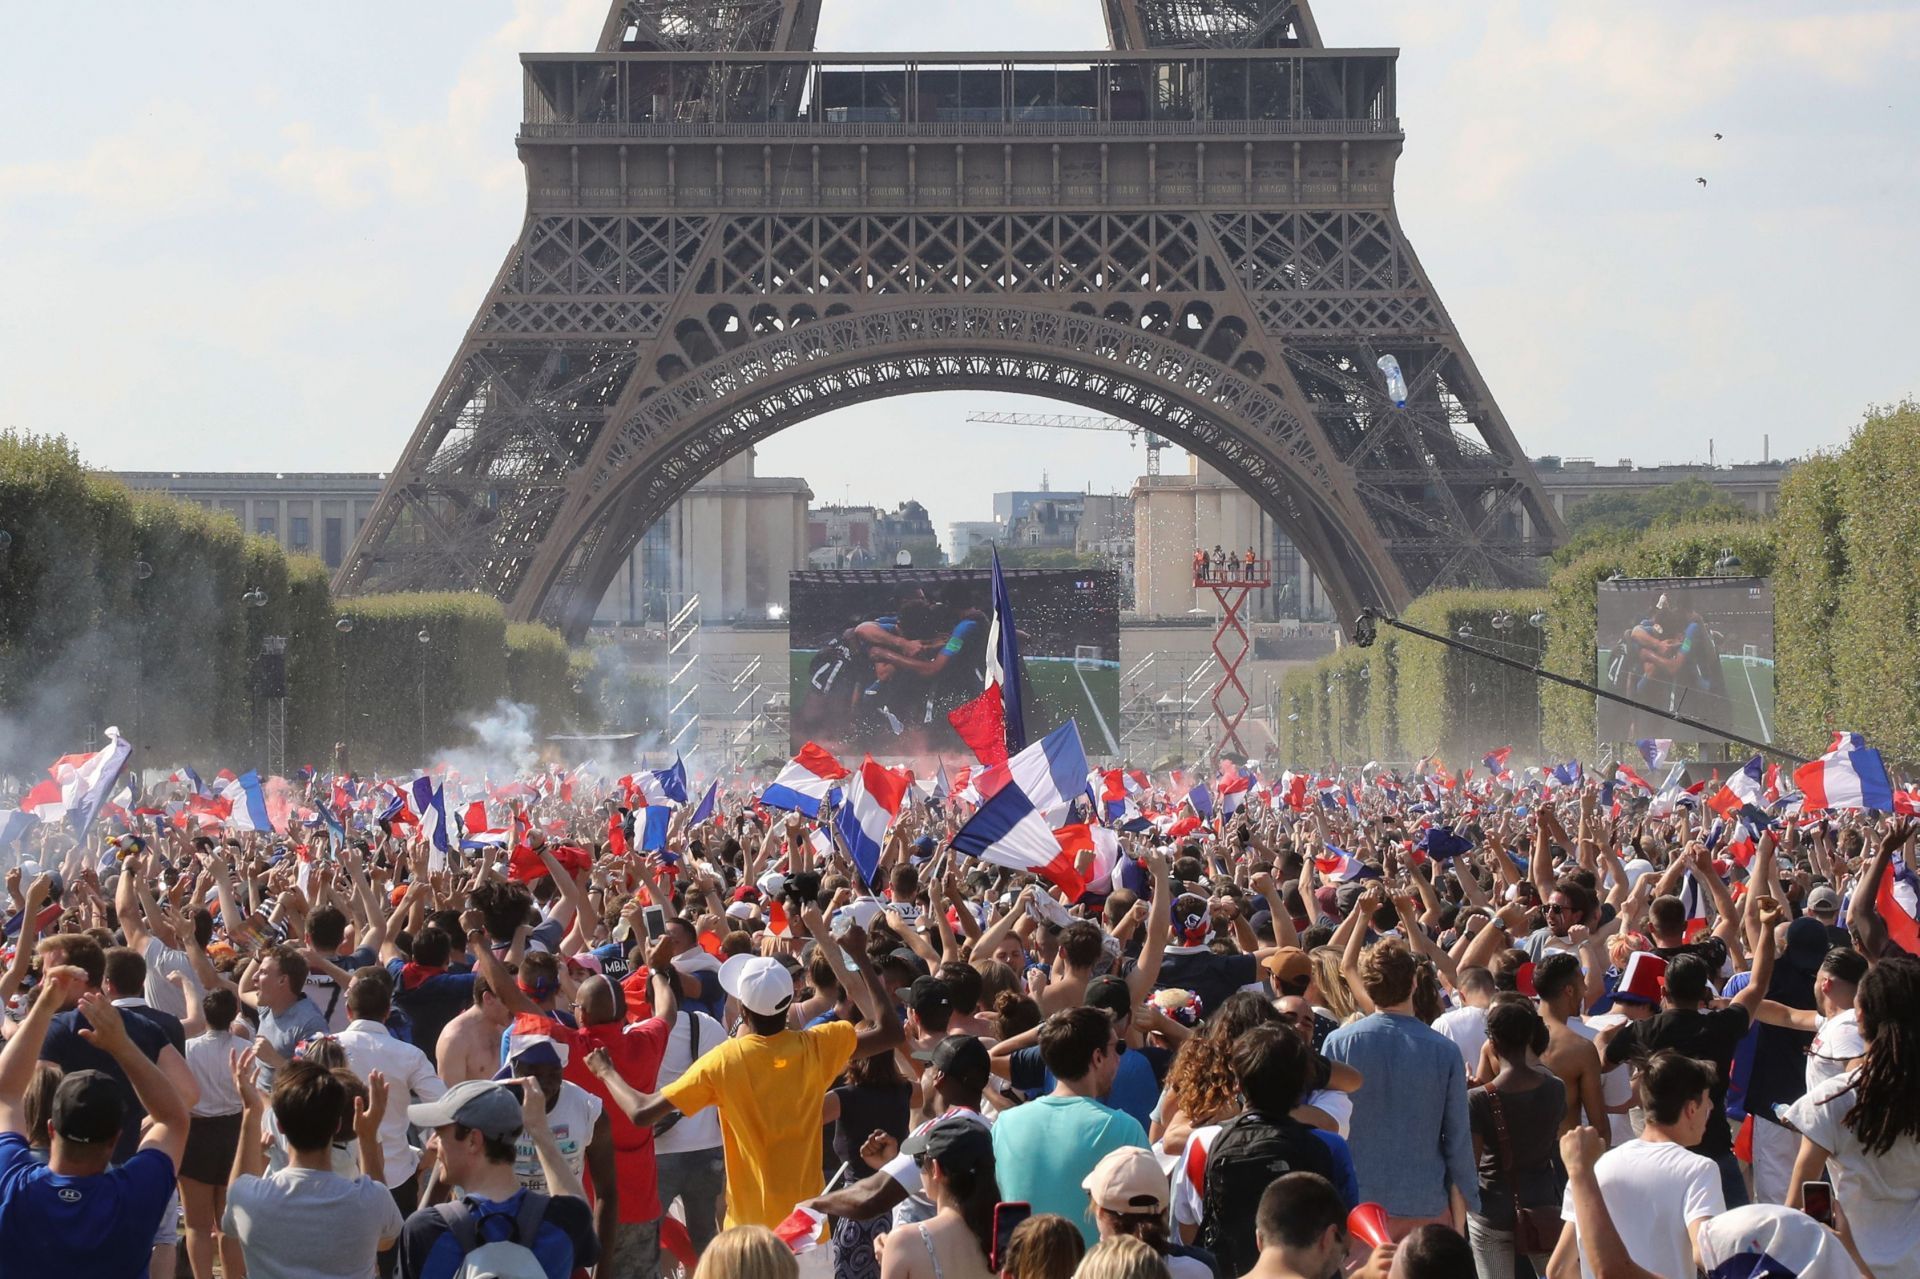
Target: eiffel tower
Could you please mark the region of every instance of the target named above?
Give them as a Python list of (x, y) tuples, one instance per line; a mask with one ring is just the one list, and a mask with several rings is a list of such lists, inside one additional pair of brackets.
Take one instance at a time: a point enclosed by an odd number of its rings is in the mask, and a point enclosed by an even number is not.
[[(1325, 48), (1306, 0), (1102, 0), (1111, 49), (1055, 53), (820, 53), (813, 50), (821, 0), (615, 0), (594, 53), (523, 55), (525, 117), (517, 142), (529, 185), (523, 228), (335, 581), (339, 592), (448, 588), (493, 594), (516, 620), (547, 620), (577, 637), (636, 539), (699, 479), (739, 450), (819, 413), (884, 396), (957, 389), (1034, 393), (1137, 422), (1197, 453), (1252, 493), (1317, 570), (1345, 619), (1369, 605), (1396, 609), (1434, 587), (1532, 583), (1562, 526), (1400, 227), (1392, 174), (1404, 137), (1395, 99), (1395, 50)], [(1379, 360), (1391, 354), (1404, 374), (1405, 407), (1391, 403)]]

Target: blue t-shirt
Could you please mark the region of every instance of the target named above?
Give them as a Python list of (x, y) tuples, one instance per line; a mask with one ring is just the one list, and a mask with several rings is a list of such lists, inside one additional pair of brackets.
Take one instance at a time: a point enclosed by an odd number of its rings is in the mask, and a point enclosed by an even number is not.
[(408, 1015), (412, 1023), (413, 1042), (437, 1065), (437, 1041), (444, 1027), (471, 1004), (475, 974), (471, 972), (445, 972), (426, 977), (408, 986), (405, 976), (406, 961), (396, 958), (388, 963), (388, 970), (394, 981), (394, 1004)]
[[(551, 1198), (544, 1219), (529, 1247), (550, 1279), (568, 1279), (575, 1269), (592, 1266), (599, 1256), (591, 1209), (584, 1201), (567, 1195)], [(448, 1279), (458, 1271), (465, 1255), (439, 1212), (424, 1208), (408, 1218), (399, 1241), (397, 1273), (404, 1279)], [(481, 1243), (511, 1239), (525, 1189), (503, 1202), (468, 1195), (465, 1201), (473, 1214)]]
[[(57, 1065), (65, 1075), (81, 1070), (97, 1070), (111, 1077), (120, 1088), (126, 1108), (126, 1120), (111, 1161), (118, 1165), (130, 1159), (139, 1147), (141, 1122), (147, 1115), (124, 1071), (112, 1056), (78, 1034), (91, 1026), (77, 1009), (58, 1013), (52, 1018), (39, 1058)], [(145, 1009), (125, 1008), (122, 1019), (129, 1038), (150, 1061), (157, 1061), (169, 1042), (166, 1032), (156, 1020), (142, 1015)]]
[[(1151, 1060), (1143, 1052), (1122, 1047), (1117, 1070), (1109, 1091), (1101, 1100), (1105, 1105), (1130, 1115), (1144, 1127), (1148, 1126), (1160, 1096), (1160, 1084)], [(1045, 1064), (1040, 1049), (1036, 1046), (1016, 1051), (1010, 1059), (1010, 1082), (1031, 1097), (1052, 1092), (1058, 1083)]]
[(35, 1159), (21, 1135), (0, 1132), (0, 1241), (0, 1279), (40, 1279), (53, 1275), (84, 1276), (88, 1279), (144, 1279), (148, 1272), (153, 1240), (174, 1190), (176, 1171), (172, 1160), (160, 1150), (138, 1151), (123, 1163), (97, 1175), (75, 1177), (55, 1174)]

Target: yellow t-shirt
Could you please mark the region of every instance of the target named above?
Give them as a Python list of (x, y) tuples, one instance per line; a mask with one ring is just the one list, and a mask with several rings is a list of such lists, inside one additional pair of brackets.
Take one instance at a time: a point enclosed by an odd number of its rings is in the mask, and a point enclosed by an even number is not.
[(766, 1037), (749, 1034), (734, 1038), (700, 1058), (686, 1073), (662, 1091), (664, 1098), (686, 1115), (717, 1105), (723, 1135), (727, 1184), (727, 1227), (751, 1223), (772, 1228), (789, 1215), (798, 1203), (821, 1194), (822, 1103), (827, 1089), (852, 1058), (858, 1035), (852, 1023), (832, 1022), (812, 1029)]

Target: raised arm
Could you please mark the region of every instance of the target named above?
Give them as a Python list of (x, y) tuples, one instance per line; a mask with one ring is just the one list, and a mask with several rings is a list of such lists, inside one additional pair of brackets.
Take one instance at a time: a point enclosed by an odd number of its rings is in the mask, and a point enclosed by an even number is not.
[(1131, 999), (1136, 1006), (1143, 1002), (1155, 987), (1162, 967), (1171, 927), (1170, 920), (1172, 901), (1170, 878), (1170, 865), (1164, 853), (1154, 849), (1147, 854), (1147, 865), (1154, 879), (1146, 935), (1138, 962), (1128, 978)]

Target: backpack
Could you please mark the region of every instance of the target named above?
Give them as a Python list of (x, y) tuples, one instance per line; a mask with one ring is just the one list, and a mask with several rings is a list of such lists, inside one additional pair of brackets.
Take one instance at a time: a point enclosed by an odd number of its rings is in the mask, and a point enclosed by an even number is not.
[(1259, 1203), (1268, 1185), (1280, 1176), (1295, 1171), (1316, 1172), (1333, 1180), (1336, 1171), (1331, 1151), (1306, 1126), (1289, 1119), (1277, 1123), (1256, 1112), (1247, 1112), (1225, 1123), (1207, 1150), (1200, 1245), (1214, 1254), (1220, 1275), (1245, 1275), (1253, 1269), (1260, 1255), (1253, 1232)]
[(453, 1273), (452, 1279), (547, 1279), (547, 1272), (529, 1247), (545, 1217), (550, 1196), (528, 1190), (515, 1219), (513, 1234), (509, 1240), (481, 1242), (478, 1222), (465, 1200), (436, 1206), (435, 1210), (459, 1244), (463, 1255), (462, 1263)]

